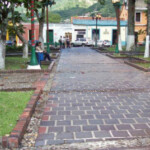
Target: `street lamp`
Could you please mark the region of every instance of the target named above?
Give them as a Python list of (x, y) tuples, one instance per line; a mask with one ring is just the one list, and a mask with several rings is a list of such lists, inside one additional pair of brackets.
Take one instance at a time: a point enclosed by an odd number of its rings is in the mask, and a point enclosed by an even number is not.
[(96, 20), (96, 34), (95, 43), (95, 47), (97, 47), (97, 42), (98, 36), (97, 38), (98, 34), (97, 25), (98, 20), (101, 20), (101, 16), (102, 15), (98, 14), (94, 17), (93, 15), (92, 19), (95, 20)]
[(117, 39), (116, 43), (117, 41), (116, 46), (115, 53), (119, 53), (119, 50), (122, 50), (121, 43), (120, 30), (120, 9), (121, 3), (120, 5), (120, 0), (112, 0), (112, 2), (116, 12), (117, 26)]
[(49, 39), (49, 22), (48, 18), (49, 20), (48, 11), (48, 7), (50, 4), (50, 7), (55, 4), (56, 4), (54, 0), (47, 0), (46, 5), (45, 3), (47, 10), (46, 8), (47, 16), (47, 52), (50, 53), (50, 49), (49, 44), (50, 46)]
[(35, 26), (34, 21), (35, 23), (34, 18), (34, 0), (31, 0), (31, 48), (32, 46), (31, 53), (31, 58), (30, 63), (27, 68), (28, 69), (41, 69), (40, 65), (39, 65), (36, 57), (35, 48), (35, 35), (34, 34)]

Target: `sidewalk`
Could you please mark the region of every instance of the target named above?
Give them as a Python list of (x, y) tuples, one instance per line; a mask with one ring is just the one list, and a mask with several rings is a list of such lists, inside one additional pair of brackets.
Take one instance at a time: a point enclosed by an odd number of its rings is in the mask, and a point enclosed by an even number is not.
[(63, 50), (54, 80), (52, 88), (49, 94), (49, 98), (45, 106), (45, 107), (41, 123), (39, 129), (39, 134), (35, 146), (41, 146), (62, 144), (79, 143), (103, 140), (130, 139), (142, 137), (150, 137), (150, 103), (149, 99), (150, 95), (150, 73), (144, 73), (136, 69), (105, 56), (88, 48), (73, 48)]

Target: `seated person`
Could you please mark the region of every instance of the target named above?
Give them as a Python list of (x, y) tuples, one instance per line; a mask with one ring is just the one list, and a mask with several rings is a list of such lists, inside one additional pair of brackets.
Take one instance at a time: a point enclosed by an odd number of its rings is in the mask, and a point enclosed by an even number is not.
[[(41, 44), (43, 43), (39, 42), (37, 43), (36, 44), (36, 53), (38, 54), (39, 53), (43, 53), (44, 55), (44, 60), (48, 59), (51, 63), (51, 59), (49, 55), (46, 51), (42, 49)], [(42, 59), (40, 59), (38, 55), (37, 54), (39, 65), (41, 60)]]

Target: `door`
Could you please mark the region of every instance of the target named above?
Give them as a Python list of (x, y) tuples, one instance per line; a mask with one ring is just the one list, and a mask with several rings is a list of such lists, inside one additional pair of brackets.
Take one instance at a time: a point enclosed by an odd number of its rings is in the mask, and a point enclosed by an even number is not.
[(97, 29), (93, 29), (92, 32), (92, 39), (94, 42), (97, 38), (98, 41), (100, 38), (100, 30), (99, 29), (95, 30)]
[(112, 45), (115, 45), (117, 42), (117, 30), (113, 30), (112, 41)]
[(66, 33), (65, 34), (66, 39), (68, 37), (71, 42), (72, 40), (72, 33), (68, 32)]
[(49, 43), (52, 44), (54, 43), (54, 35), (53, 30), (49, 30)]

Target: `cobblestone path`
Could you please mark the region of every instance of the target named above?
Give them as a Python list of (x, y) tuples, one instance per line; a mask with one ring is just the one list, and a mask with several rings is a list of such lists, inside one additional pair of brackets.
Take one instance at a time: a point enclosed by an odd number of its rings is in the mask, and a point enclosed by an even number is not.
[(46, 104), (39, 129), (39, 134), (35, 146), (40, 146), (56, 144), (74, 143), (110, 139), (124, 139), (142, 137), (150, 137), (150, 73), (145, 73), (127, 65), (119, 62), (94, 51), (89, 48), (73, 48), (63, 50), (54, 80), (52, 88), (49, 94), (49, 98)]

